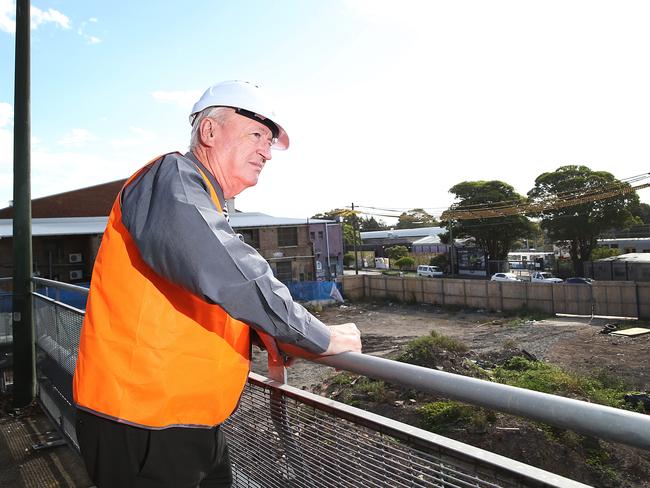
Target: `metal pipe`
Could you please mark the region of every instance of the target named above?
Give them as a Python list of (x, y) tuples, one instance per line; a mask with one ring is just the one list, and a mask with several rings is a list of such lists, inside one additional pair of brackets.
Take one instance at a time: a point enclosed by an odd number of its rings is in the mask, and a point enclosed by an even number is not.
[(38, 277), (32, 277), (32, 281), (37, 284), (58, 289), (63, 289), (75, 292), (86, 295), (89, 293), (89, 289), (87, 288), (76, 285)]
[(349, 352), (334, 356), (319, 358), (313, 361), (339, 369), (348, 371), (454, 399), (495, 410), (540, 421), (555, 426), (572, 430), (584, 434), (650, 450), (650, 416), (624, 410), (472, 378), (363, 354)]
[(36, 377), (33, 316), (32, 311), (32, 284), (30, 280), (33, 273), (31, 220), (30, 101), (30, 5), (29, 0), (17, 0), (16, 5), (15, 87), (14, 102), (14, 137), (13, 240), (13, 273), (12, 322), (14, 366), (13, 407), (19, 408), (29, 405), (35, 397)]

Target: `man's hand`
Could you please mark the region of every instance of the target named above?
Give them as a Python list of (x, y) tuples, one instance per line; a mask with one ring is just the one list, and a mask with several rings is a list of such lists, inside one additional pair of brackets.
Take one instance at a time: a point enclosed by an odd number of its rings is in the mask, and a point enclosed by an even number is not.
[(360, 332), (354, 323), (347, 323), (345, 324), (329, 326), (330, 334), (330, 343), (328, 348), (323, 354), (324, 356), (333, 355), (345, 352), (361, 352), (361, 347)]

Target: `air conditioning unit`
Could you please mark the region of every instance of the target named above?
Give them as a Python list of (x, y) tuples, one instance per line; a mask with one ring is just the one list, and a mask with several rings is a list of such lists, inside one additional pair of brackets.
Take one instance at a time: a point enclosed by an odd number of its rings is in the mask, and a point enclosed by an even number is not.
[(82, 262), (82, 253), (70, 253), (69, 256), (69, 262), (72, 263), (78, 263)]
[(72, 280), (79, 280), (83, 278), (83, 271), (81, 270), (71, 270), (69, 273), (69, 279)]

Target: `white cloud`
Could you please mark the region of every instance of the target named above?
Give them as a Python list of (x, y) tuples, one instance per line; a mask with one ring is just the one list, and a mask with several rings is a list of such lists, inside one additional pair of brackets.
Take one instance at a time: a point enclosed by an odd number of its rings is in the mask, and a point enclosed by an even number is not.
[(59, 144), (66, 147), (82, 147), (85, 143), (90, 142), (97, 140), (97, 139), (91, 132), (86, 129), (80, 128), (73, 128), (70, 132), (65, 135), (62, 139), (58, 141), (58, 145)]
[(10, 0), (0, 0), (0, 30), (6, 32), (11, 33), (15, 32), (15, 3)]
[(32, 5), (31, 8), (31, 28), (35, 29), (40, 25), (46, 23), (53, 23), (64, 29), (70, 29), (71, 25), (69, 18), (61, 12), (51, 8), (46, 11), (44, 11)]
[[(33, 5), (30, 7), (31, 20), (30, 24), (32, 30), (37, 29), (41, 24), (52, 23), (63, 29), (71, 29), (71, 24), (70, 19), (60, 11), (50, 8), (45, 11)], [(15, 21), (16, 5), (14, 0), (0, 0), (0, 31), (11, 33), (15, 32)]]
[(88, 19), (88, 21), (82, 21), (79, 28), (77, 30), (77, 34), (84, 38), (87, 42), (87, 43), (92, 45), (100, 43), (101, 39), (99, 37), (87, 34), (85, 31), (88, 22), (97, 23), (98, 19), (94, 17)]
[(0, 102), (0, 128), (11, 125), (13, 118), (13, 109), (12, 105), (8, 103)]
[[(13, 179), (12, 175), (13, 161), (13, 132), (12, 128), (13, 122), (13, 106), (7, 103), (0, 102), (0, 195), (12, 195)], [(0, 207), (8, 206), (8, 201), (0, 201)]]
[(176, 91), (170, 91), (158, 90), (151, 93), (155, 101), (166, 103), (174, 103), (187, 111), (189, 111), (193, 105), (200, 96), (202, 92), (198, 90)]

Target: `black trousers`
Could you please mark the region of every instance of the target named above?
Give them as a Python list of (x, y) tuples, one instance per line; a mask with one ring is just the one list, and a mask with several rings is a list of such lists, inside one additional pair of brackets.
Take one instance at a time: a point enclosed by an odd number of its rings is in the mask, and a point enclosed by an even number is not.
[(158, 430), (143, 429), (106, 419), (77, 409), (76, 432), (81, 451), (89, 476), (98, 488), (205, 488), (228, 487), (232, 486), (232, 474), (226, 441), (220, 428), (187, 428), (175, 427)]

